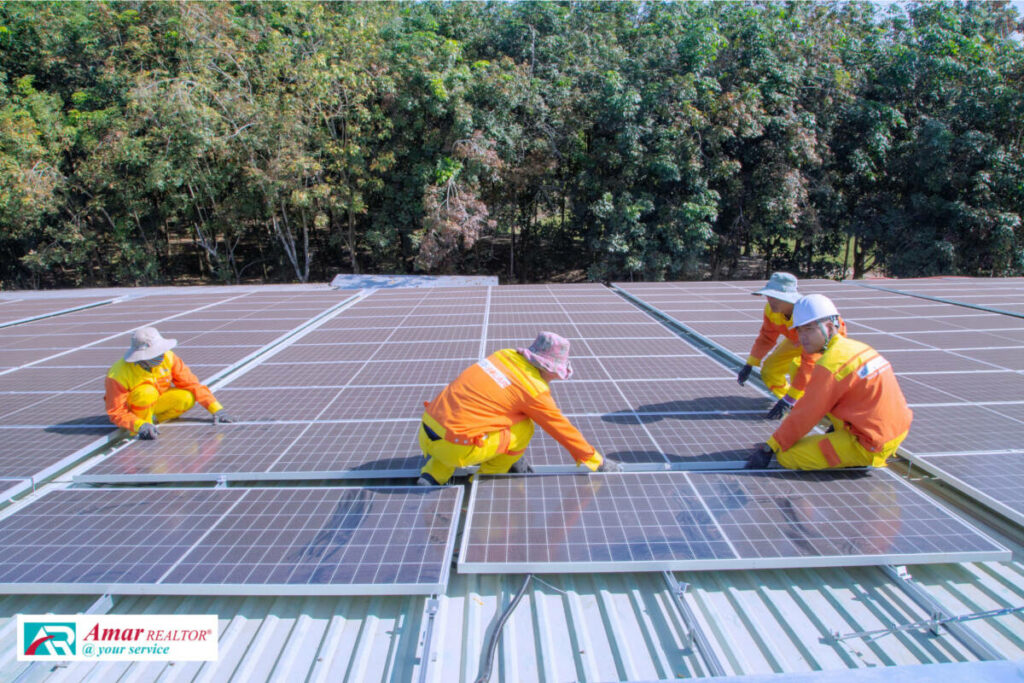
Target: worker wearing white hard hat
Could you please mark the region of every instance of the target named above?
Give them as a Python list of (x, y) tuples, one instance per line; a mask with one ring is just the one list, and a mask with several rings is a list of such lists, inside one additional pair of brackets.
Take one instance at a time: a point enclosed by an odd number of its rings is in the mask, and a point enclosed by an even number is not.
[(105, 382), (105, 402), (110, 422), (145, 440), (155, 439), (159, 433), (156, 424), (174, 419), (187, 411), (198, 402), (213, 414), (215, 423), (229, 423), (235, 421), (215, 398), (209, 388), (202, 384), (183, 361), (172, 350), (176, 345), (176, 340), (165, 338), (153, 326), (137, 329), (132, 335), (129, 350), (109, 369)]
[[(792, 327), (792, 317), (795, 305), (802, 297), (797, 288), (797, 278), (789, 272), (775, 272), (763, 288), (751, 293), (766, 298), (761, 328), (745, 364), (738, 373), (737, 380), (742, 385), (747, 381), (754, 367), (760, 366), (761, 379), (778, 400), (765, 416), (770, 419), (777, 419), (783, 416), (805, 393), (817, 356), (806, 352), (800, 345), (798, 335)], [(839, 319), (839, 334), (846, 334), (845, 323)]]
[[(869, 345), (839, 335), (839, 313), (831, 300), (819, 293), (801, 298), (794, 307), (792, 326), (798, 333), (801, 346), (808, 352), (821, 354), (814, 366), (804, 399), (799, 401), (767, 442), (758, 447), (748, 460), (747, 469), (767, 468), (773, 453), (783, 468), (808, 470), (860, 466), (883, 467), (905, 438), (912, 420), (912, 415), (889, 362)], [(809, 434), (824, 416), (832, 422), (832, 430), (825, 434)]]

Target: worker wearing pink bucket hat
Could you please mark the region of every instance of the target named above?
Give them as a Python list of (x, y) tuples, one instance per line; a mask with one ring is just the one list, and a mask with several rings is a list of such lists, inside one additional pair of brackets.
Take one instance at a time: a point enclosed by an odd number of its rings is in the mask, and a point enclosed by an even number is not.
[(428, 460), (417, 483), (421, 485), (445, 484), (458, 468), (479, 465), (480, 474), (532, 471), (520, 460), (532, 437), (536, 423), (561, 444), (579, 465), (586, 465), (591, 471), (610, 472), (620, 471), (620, 465), (603, 457), (580, 433), (559, 410), (551, 394), (550, 381), (567, 379), (573, 374), (569, 358), (570, 341), (552, 332), (541, 332), (528, 348), (502, 349), (466, 369), (432, 401), (427, 403), (418, 434), (420, 448)]

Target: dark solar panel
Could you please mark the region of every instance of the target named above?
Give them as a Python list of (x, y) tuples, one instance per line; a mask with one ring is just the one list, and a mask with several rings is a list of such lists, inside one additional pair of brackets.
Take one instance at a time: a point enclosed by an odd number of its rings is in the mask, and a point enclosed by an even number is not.
[(941, 478), (989, 505), (1020, 524), (1024, 524), (1024, 483), (1021, 479), (1024, 468), (1024, 452), (1009, 453), (986, 453), (922, 456), (915, 459)]
[(0, 443), (4, 444), (0, 450), (0, 477), (33, 477), (40, 472), (56, 465), (65, 458), (103, 437), (109, 436), (114, 433), (114, 427), (70, 427), (65, 429), (34, 427), (19, 428), (13, 427), (0, 429)]
[(78, 593), (248, 595), (308, 595), (431, 594), (445, 591), (462, 488), (415, 488), (350, 488), (59, 490), (48, 493), (29, 506), (0, 521), (0, 588), (8, 593)]
[(424, 461), (417, 444), (418, 419), (392, 422), (374, 421), (298, 423), (234, 424), (214, 427), (208, 424), (172, 424), (165, 427), (156, 441), (133, 441), (75, 477), (76, 482), (90, 483), (203, 481), (232, 480), (257, 480), (405, 477), (416, 476)]
[(1004, 413), (1009, 407), (996, 405), (990, 406), (958, 405), (954, 406), (921, 406), (913, 408), (914, 418), (908, 437), (903, 443), (903, 448), (913, 454), (971, 452), (1018, 449), (1024, 441), (1024, 419), (1012, 417)]
[(1009, 559), (1010, 552), (933, 502), (885, 469), (838, 472), (637, 473), (581, 476), (570, 475), (483, 477), (474, 482), (458, 568), (463, 573), (638, 571), (876, 565)]

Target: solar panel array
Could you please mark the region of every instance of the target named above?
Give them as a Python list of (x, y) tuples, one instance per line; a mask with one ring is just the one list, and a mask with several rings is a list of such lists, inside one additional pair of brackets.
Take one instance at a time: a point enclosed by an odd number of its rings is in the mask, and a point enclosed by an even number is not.
[[(832, 299), (847, 323), (849, 336), (872, 345), (890, 361), (914, 414), (914, 421), (901, 453), (973, 495), (983, 493), (989, 483), (982, 468), (974, 485), (966, 483), (972, 478), (961, 470), (947, 477), (946, 464), (952, 467), (953, 459), (922, 457), (935, 454), (954, 454), (969, 460), (987, 452), (1020, 452), (1024, 443), (1024, 320), (1011, 316), (832, 281), (805, 281), (799, 285), (802, 293), (824, 293)], [(745, 360), (759, 328), (764, 298), (750, 296), (763, 282), (622, 284), (618, 286), (734, 354), (739, 361)], [(993, 505), (1006, 515), (1024, 514), (1024, 508), (1004, 505)], [(996, 282), (992, 289), (1017, 288), (1018, 284)]]
[(264, 292), (250, 290), (242, 293), (159, 295), (141, 297), (0, 329), (0, 355), (5, 365), (0, 371), (0, 437), (9, 445), (0, 456), (0, 477), (44, 478), (116, 433), (107, 418), (103, 401), (104, 378), (109, 367), (126, 351), (132, 329), (155, 323), (165, 337), (178, 339), (178, 353), (201, 379), (207, 380), (345, 299), (336, 291)]
[(463, 492), (460, 487), (332, 488), (328, 487), (258, 489), (149, 489), (53, 490), (0, 522), (0, 590), (6, 593), (86, 593), (224, 595), (311, 595), (428, 594), (444, 592)]
[[(76, 478), (80, 482), (142, 482), (231, 479), (240, 480), (394, 477), (416, 476), (423, 462), (416, 438), (422, 407), (465, 368), (494, 350), (527, 346), (539, 331), (549, 329), (570, 339), (575, 373), (570, 381), (554, 383), (553, 393), (559, 406), (593, 444), (606, 455), (634, 467), (663, 469), (679, 464), (712, 466), (743, 461), (750, 446), (768, 434), (756, 419), (771, 404), (754, 389), (738, 387), (729, 372), (625, 300), (599, 285), (384, 290), (373, 293), (280, 351), (225, 381), (217, 397), (248, 423), (222, 428), (213, 436), (200, 425), (168, 424), (157, 443), (134, 442)], [(539, 432), (529, 450), (528, 461), (537, 468), (570, 470), (575, 464), (551, 436)]]
[(851, 281), (852, 284), (868, 287), (967, 306), (977, 307), (997, 312), (1020, 316), (1024, 316), (1024, 278), (987, 278), (942, 277), (938, 278), (887, 280)]
[(792, 568), (1010, 559), (1010, 551), (982, 535), (887, 470), (825, 472), (674, 472), (579, 476), (572, 475), (483, 477), (474, 482), (459, 560), (460, 573), (630, 571)]
[[(761, 418), (772, 402), (622, 297), (599, 285), (379, 290), (309, 327), (310, 321), (345, 298), (336, 292), (262, 292), (189, 299), (194, 308), (164, 310), (149, 297), (135, 301), (131, 326), (116, 316), (90, 319), (85, 311), (60, 316), (58, 328), (34, 327), (44, 320), (0, 331), (0, 344), (20, 354), (17, 369), (0, 374), (0, 429), (16, 440), (18, 455), (37, 465), (48, 454), (86, 448), (111, 431), (102, 412), (102, 375), (122, 350), (147, 301), (163, 335), (179, 339), (180, 355), (204, 378), (223, 376), (215, 395), (240, 422), (213, 427), (201, 411), (162, 426), (157, 441), (132, 441), (96, 461), (76, 482), (132, 483), (231, 480), (314, 480), (413, 477), (424, 463), (415, 440), (424, 404), (474, 361), (500, 348), (527, 346), (539, 330), (551, 330), (571, 339), (575, 376), (552, 387), (557, 404), (599, 450), (634, 470), (735, 467), (774, 427)], [(55, 490), (0, 521), (0, 588), (12, 592), (91, 592), (197, 594), (310, 594), (437, 593), (445, 589), (462, 489), (365, 487)], [(619, 526), (599, 515), (586, 526), (602, 530), (604, 542), (578, 571), (652, 569), (673, 562), (695, 567), (802, 566), (1003, 557), (1004, 550), (883, 472), (837, 479), (818, 474), (797, 481), (774, 473), (660, 473), (507, 479), (533, 487), (566, 481), (551, 495), (539, 495), (543, 510), (577, 508), (587, 495), (601, 500), (597, 511), (613, 510)], [(677, 530), (634, 540), (630, 509), (645, 523), (651, 520), (641, 496), (671, 505)], [(551, 437), (538, 431), (526, 459), (541, 471), (573, 471), (572, 459)], [(817, 518), (836, 498), (866, 530), (857, 535), (834, 520)], [(508, 496), (490, 508), (492, 533), (502, 534), (501, 505), (512, 505)], [(53, 335), (59, 342), (38, 349), (22, 345), (29, 334)], [(567, 535), (577, 528), (571, 513), (543, 517), (562, 520)], [(527, 509), (507, 507), (517, 525)], [(114, 314), (127, 310), (114, 303), (102, 308)], [(546, 521), (545, 540), (559, 531)], [(548, 559), (538, 571), (559, 571)], [(96, 404), (99, 424), (87, 413)]]
[(111, 296), (74, 296), (22, 297), (15, 296), (8, 298), (0, 297), (0, 328), (39, 317), (55, 315), (81, 308), (100, 305), (112, 300)]

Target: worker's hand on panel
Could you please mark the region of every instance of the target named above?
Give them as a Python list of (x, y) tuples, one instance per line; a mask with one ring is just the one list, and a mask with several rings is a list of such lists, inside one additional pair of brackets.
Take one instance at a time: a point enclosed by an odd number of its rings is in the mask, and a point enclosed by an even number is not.
[(236, 422), (236, 418), (227, 411), (223, 409), (213, 414), (213, 424), (228, 424)]
[(622, 472), (622, 468), (621, 464), (608, 458), (604, 458), (603, 461), (596, 471), (598, 472), (613, 473), (617, 473)]
[(766, 415), (766, 419), (780, 419), (786, 415), (796, 402), (787, 395), (780, 398), (768, 412)]
[(745, 364), (738, 373), (737, 378), (738, 383), (742, 386), (748, 379), (752, 371), (753, 367), (749, 364)]
[(766, 443), (757, 445), (750, 455), (743, 469), (766, 469), (770, 463), (773, 453), (772, 448)]
[(159, 432), (155, 425), (147, 422), (140, 426), (137, 433), (138, 438), (142, 440), (152, 440), (156, 439)]

